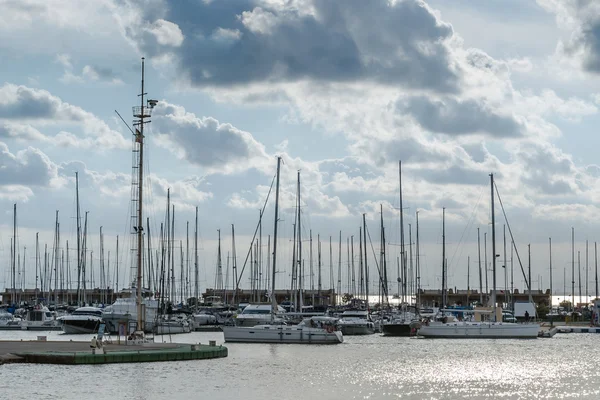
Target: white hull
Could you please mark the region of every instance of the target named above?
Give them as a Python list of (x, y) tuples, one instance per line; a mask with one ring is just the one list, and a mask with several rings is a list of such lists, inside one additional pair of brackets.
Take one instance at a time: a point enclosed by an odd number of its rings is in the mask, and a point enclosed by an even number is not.
[(276, 343), (299, 344), (338, 344), (343, 342), (343, 337), (340, 331), (327, 332), (327, 329), (296, 326), (268, 325), (259, 325), (252, 327), (228, 326), (223, 326), (222, 330), (224, 334), (225, 342), (254, 343)]
[(162, 323), (156, 326), (155, 334), (160, 335), (167, 335), (174, 334), (187, 333), (191, 332), (191, 328), (189, 324), (185, 325), (184, 324), (170, 323)]
[(491, 322), (452, 322), (454, 323), (424, 325), (418, 331), (418, 335), (430, 338), (523, 338), (537, 338), (540, 328), (538, 324), (493, 323)]

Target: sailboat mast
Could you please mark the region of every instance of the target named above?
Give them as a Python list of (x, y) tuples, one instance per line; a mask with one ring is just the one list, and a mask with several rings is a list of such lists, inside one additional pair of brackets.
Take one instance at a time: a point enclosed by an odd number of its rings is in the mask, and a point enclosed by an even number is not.
[(298, 199), (297, 210), (298, 214), (297, 218), (298, 240), (298, 255), (297, 259), (298, 285), (299, 301), (297, 305), (297, 311), (302, 313), (303, 301), (303, 285), (302, 256), (302, 250), (301, 227), (301, 189), (300, 170), (297, 174), (298, 180)]
[(276, 259), (277, 237), (278, 217), (279, 195), (280, 169), (281, 157), (277, 157), (277, 166), (276, 189), (275, 206), (274, 229), (273, 252), (273, 262), (271, 276), (271, 304), (272, 302), (271, 320), (273, 320), (276, 309), (275, 283), (276, 265)]
[(416, 302), (417, 308), (420, 307), (420, 300), (421, 282), (420, 259), (420, 254), (419, 231), (419, 211), (416, 211), (416, 253), (415, 257), (416, 265), (417, 290), (417, 295)]
[(16, 296), (16, 257), (17, 250), (16, 235), (16, 230), (17, 208), (15, 202), (13, 210), (13, 234), (12, 257), (12, 291), (13, 289), (12, 303), (15, 304)]
[(36, 273), (35, 287), (36, 297), (36, 305), (37, 303), (37, 291), (38, 287), (39, 267), (39, 232), (36, 232), (36, 248), (35, 253), (36, 253), (35, 257)]
[[(194, 264), (195, 272), (194, 270), (195, 276), (195, 305), (197, 306), (199, 299), (199, 285), (198, 287), (199, 281), (198, 254), (198, 206), (195, 209), (195, 217), (194, 250)], [(237, 281), (237, 275), (236, 277), (236, 283)]]
[(479, 278), (479, 286), (480, 300), (480, 304), (483, 305), (483, 282), (482, 277), (481, 258), (481, 254), (480, 233), (480, 228), (477, 228), (478, 253)]
[[(552, 242), (550, 237), (549, 239), (549, 268), (550, 288), (550, 294), (552, 300), (553, 291), (552, 278)], [(550, 307), (552, 307), (552, 304), (550, 304)]]
[(492, 271), (493, 275), (492, 282), (493, 287), (492, 298), (492, 305), (494, 312), (493, 316), (493, 320), (496, 321), (496, 284), (496, 252), (495, 229), (494, 190), (494, 183), (493, 174), (490, 174), (491, 190), (491, 201), (492, 237)]
[(574, 308), (575, 290), (575, 268), (574, 247), (574, 227), (572, 227), (572, 278), (572, 293), (571, 312)]
[(365, 293), (367, 309), (368, 311), (369, 309), (369, 288), (368, 271), (367, 252), (366, 235), (367, 237), (366, 224), (366, 214), (363, 213), (363, 238), (364, 244), (363, 242), (364, 252), (364, 271)]
[(446, 284), (445, 261), (446, 257), (445, 252), (445, 208), (443, 208), (442, 232), (442, 309), (446, 309)]
[[(406, 301), (406, 277), (407, 275), (406, 270), (405, 259), (404, 236), (403, 211), (402, 181), (401, 161), (399, 161), (399, 195), (400, 219), (401, 259), (401, 263), (400, 267), (403, 279), (402, 280), (402, 302), (405, 303)], [(398, 291), (400, 291), (400, 282), (398, 282)], [(398, 272), (398, 276), (401, 276), (399, 270)], [(365, 239), (365, 248), (366, 246), (366, 237)], [(366, 256), (366, 248), (365, 250), (365, 258)], [(366, 257), (365, 262), (366, 264)]]
[(76, 215), (77, 223), (76, 221), (77, 229), (77, 269), (78, 273), (77, 280), (77, 301), (79, 305), (81, 301), (80, 286), (81, 288), (81, 227), (80, 214), (79, 197), (78, 176), (78, 172), (75, 172), (76, 184)]
[(136, 284), (137, 298), (136, 302), (137, 306), (137, 330), (143, 330), (142, 301), (142, 275), (143, 271), (142, 258), (143, 237), (142, 232), (143, 204), (143, 151), (144, 112), (144, 58), (142, 58), (142, 67), (141, 72), (142, 76), (141, 83), (141, 88), (140, 101), (141, 107), (139, 115), (139, 133), (136, 138), (136, 140), (139, 144), (138, 177), (137, 222), (137, 275)]

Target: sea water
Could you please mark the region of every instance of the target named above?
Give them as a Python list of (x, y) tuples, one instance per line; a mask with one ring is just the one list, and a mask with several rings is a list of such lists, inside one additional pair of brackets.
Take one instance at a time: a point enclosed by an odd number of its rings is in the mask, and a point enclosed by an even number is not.
[[(0, 366), (0, 399), (21, 399), (149, 399), (166, 400), (187, 399), (226, 400), (237, 399), (259, 400), (272, 399), (552, 399), (565, 398), (600, 399), (600, 362), (595, 351), (600, 341), (600, 334), (558, 334), (550, 339), (513, 340), (475, 339), (435, 339), (371, 336), (346, 336), (343, 345), (323, 345), (227, 344), (229, 356), (223, 359), (152, 363), (69, 366), (60, 365), (10, 364)], [(0, 331), (0, 340), (13, 339), (33, 340), (39, 335), (46, 335), (49, 340), (90, 340), (92, 335), (67, 335), (57, 332)], [(221, 332), (197, 333), (155, 337), (156, 341), (191, 343), (224, 342)]]

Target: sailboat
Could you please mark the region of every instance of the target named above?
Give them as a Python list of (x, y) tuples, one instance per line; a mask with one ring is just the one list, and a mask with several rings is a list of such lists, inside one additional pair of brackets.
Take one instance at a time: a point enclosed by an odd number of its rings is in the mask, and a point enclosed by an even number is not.
[[(412, 336), (420, 325), (419, 322), (419, 308), (415, 305), (410, 305), (406, 302), (405, 289), (402, 292), (402, 301), (398, 312), (391, 315), (390, 319), (382, 324), (381, 329), (384, 336)], [(407, 279), (405, 250), (404, 241), (403, 208), (402, 185), (402, 176), (401, 161), (399, 161), (399, 206), (401, 230), (401, 254), (398, 273), (398, 292), (400, 292), (400, 276), (403, 276), (405, 282), (402, 283), (405, 288)]]
[[(342, 333), (336, 329), (336, 318), (320, 316), (307, 318), (296, 325), (286, 325), (264, 324), (253, 326), (222, 326), (225, 342), (258, 343), (316, 344), (336, 344), (344, 342)], [(275, 291), (276, 257), (278, 215), (279, 185), (281, 157), (278, 157), (277, 164), (274, 232), (273, 257), (270, 295), (271, 299), (271, 322), (274, 322), (278, 306), (276, 302)]]
[[(158, 101), (148, 99), (145, 105), (144, 78), (144, 58), (142, 58), (141, 71), (141, 106), (133, 106), (133, 115), (136, 120), (134, 124), (135, 129), (133, 145), (134, 163), (134, 183), (136, 187), (133, 194), (132, 202), (137, 212), (132, 224), (136, 239), (136, 260), (137, 274), (136, 281), (126, 293), (128, 297), (119, 298), (111, 305), (105, 308), (102, 317), (106, 325), (107, 330), (112, 333), (134, 333), (136, 337), (143, 337), (145, 332), (152, 332), (157, 315), (158, 307), (158, 301), (152, 298), (153, 292), (142, 288), (143, 260), (142, 256), (143, 246), (143, 214), (142, 210), (143, 202), (143, 173), (144, 125), (149, 122), (143, 120), (150, 117), (152, 110), (156, 105)], [(121, 327), (126, 328), (123, 332)]]
[[(440, 323), (433, 322), (422, 326), (418, 331), (418, 335), (430, 338), (523, 338), (537, 338), (540, 330), (540, 324), (523, 324), (498, 322), (497, 314), (502, 315), (501, 310), (496, 307), (496, 257), (492, 257), (493, 273), (492, 307), (493, 309), (491, 316), (492, 321), (456, 321)], [(494, 190), (494, 183), (493, 174), (490, 174), (491, 190), (492, 244), (492, 254), (496, 255), (495, 240)], [(442, 296), (445, 295), (445, 288), (443, 283)]]

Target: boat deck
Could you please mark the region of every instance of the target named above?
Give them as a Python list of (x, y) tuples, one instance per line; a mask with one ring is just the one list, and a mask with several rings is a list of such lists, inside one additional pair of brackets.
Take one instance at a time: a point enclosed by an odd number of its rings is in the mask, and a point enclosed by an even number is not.
[(0, 364), (7, 363), (36, 363), (59, 364), (98, 364), (144, 362), (176, 361), (219, 358), (228, 356), (228, 351), (226, 347), (221, 346), (197, 345), (168, 343), (147, 343), (138, 345), (108, 344), (103, 345), (104, 352), (97, 350), (93, 351), (90, 347), (90, 342), (66, 341), (0, 341)]

